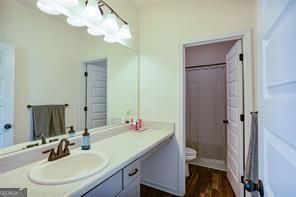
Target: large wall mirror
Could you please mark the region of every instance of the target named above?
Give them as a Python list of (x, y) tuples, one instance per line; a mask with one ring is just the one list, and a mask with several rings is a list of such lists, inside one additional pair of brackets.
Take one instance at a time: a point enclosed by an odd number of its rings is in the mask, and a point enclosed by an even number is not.
[(5, 154), (13, 151), (17, 151), (40, 145), (44, 136), (47, 142), (58, 140), (63, 137), (73, 136), (72, 130), (76, 131), (76, 135), (86, 127), (90, 132), (123, 124), (129, 119), (138, 115), (138, 56), (137, 51), (123, 45), (106, 43), (102, 38), (89, 35), (83, 27), (79, 28), (73, 27), (65, 22), (65, 17), (48, 15), (37, 9), (35, 1), (9, 0), (0, 0), (0, 154)]

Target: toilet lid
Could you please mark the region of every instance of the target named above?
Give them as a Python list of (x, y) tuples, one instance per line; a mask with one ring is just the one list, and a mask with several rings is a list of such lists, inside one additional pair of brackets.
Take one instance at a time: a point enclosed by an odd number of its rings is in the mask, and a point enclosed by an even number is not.
[(192, 149), (193, 148), (186, 147), (185, 150), (185, 155), (191, 156), (195, 156), (197, 154), (196, 150)]

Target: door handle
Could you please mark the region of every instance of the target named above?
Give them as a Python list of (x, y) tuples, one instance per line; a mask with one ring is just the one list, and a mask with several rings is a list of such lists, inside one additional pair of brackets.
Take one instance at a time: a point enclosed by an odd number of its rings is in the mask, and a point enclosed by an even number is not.
[(263, 183), (259, 178), (258, 183), (254, 183), (252, 180), (248, 179), (244, 179), (244, 176), (241, 177), (241, 182), (244, 186), (244, 189), (249, 192), (255, 192), (255, 191), (259, 192), (260, 196), (260, 197), (264, 197), (264, 188)]
[(224, 125), (225, 124), (228, 124), (229, 121), (227, 120), (223, 120)]
[(12, 128), (12, 125), (10, 124), (5, 124), (4, 129), (6, 129), (7, 130)]

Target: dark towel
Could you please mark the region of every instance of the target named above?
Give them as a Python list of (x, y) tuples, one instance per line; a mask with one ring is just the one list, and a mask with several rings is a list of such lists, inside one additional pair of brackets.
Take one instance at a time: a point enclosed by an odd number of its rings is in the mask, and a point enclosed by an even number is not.
[[(252, 180), (253, 182), (258, 183), (258, 175), (259, 177), (258, 170), (259, 166), (258, 165), (258, 114), (256, 113), (252, 113), (252, 121), (251, 130), (250, 141), (247, 159), (245, 171), (245, 178), (248, 179)], [(255, 197), (259, 196), (258, 192), (252, 192), (250, 196)]]
[(42, 106), (33, 106), (32, 108), (33, 124), (33, 136), (34, 140), (40, 139), (41, 135), (41, 133), (43, 133), (45, 137), (51, 137), (59, 135), (65, 134), (65, 105), (44, 105)]
[(50, 116), (49, 133), (49, 137), (61, 135), (66, 133), (65, 122), (65, 105), (52, 105), (49, 107), (50, 111)]

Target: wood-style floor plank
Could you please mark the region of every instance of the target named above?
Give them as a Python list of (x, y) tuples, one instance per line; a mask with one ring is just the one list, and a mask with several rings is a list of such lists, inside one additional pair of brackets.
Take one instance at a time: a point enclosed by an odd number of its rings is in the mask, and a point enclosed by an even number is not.
[[(226, 172), (221, 171), (203, 167), (192, 165), (189, 166), (190, 176), (186, 180), (186, 192), (185, 197), (235, 197), (235, 195), (228, 180), (226, 176)], [(142, 185), (141, 186), (141, 197), (175, 197), (172, 195), (164, 192)]]

